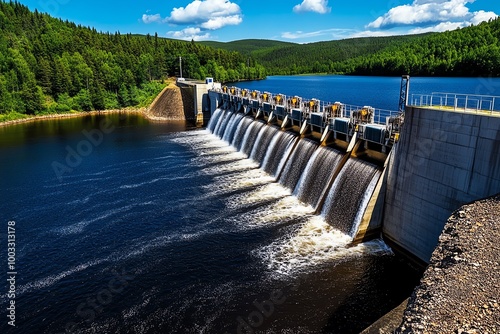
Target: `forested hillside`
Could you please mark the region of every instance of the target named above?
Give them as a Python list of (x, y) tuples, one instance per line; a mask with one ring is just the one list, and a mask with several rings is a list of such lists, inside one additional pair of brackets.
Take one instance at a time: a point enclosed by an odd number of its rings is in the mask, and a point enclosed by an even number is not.
[(336, 71), (352, 74), (375, 75), (400, 75), (404, 73), (413, 75), (462, 76), (500, 76), (500, 18), (488, 22), (484, 22), (476, 26), (431, 35), (399, 45), (393, 45), (378, 52), (371, 54), (350, 59), (343, 62), (338, 62), (333, 66)]
[(247, 56), (253, 56), (256, 54), (262, 54), (262, 55), (281, 49), (288, 47), (298, 46), (299, 44), (287, 42), (278, 41), (274, 40), (258, 39), (243, 39), (245, 40), (240, 40), (228, 42), (204, 41), (197, 42), (203, 45), (209, 46), (230, 51), (235, 51)]
[(302, 44), (289, 43), (265, 40), (244, 40), (225, 43), (203, 42), (201, 43), (228, 50), (236, 51), (254, 58), (264, 65), (269, 74), (293, 74), (316, 73), (333, 73), (337, 71), (336, 66), (340, 62), (363, 55), (370, 55), (391, 46), (397, 46), (407, 42), (416, 40), (427, 35), (409, 35), (407, 36), (377, 37), (369, 38), (358, 38)]
[(179, 74), (179, 55), (183, 60), (183, 76), (200, 80), (210, 75), (219, 81), (262, 78), (265, 74), (264, 68), (251, 59), (238, 53), (213, 48), (193, 43), (159, 38), (158, 36), (138, 36), (104, 33), (100, 33), (93, 29), (62, 21), (36, 11), (32, 12), (25, 6), (16, 2), (8, 2), (0, 1), (0, 115), (12, 112), (32, 114), (46, 112), (62, 112), (72, 110), (111, 109), (137, 105), (143, 103), (159, 92), (163, 86), (161, 83), (165, 78)]
[(339, 73), (365, 75), (396, 75), (407, 74), (416, 75), (465, 76), (500, 76), (500, 18), (489, 22), (484, 22), (478, 25), (441, 33), (432, 33), (420, 35), (362, 38), (304, 44), (295, 44), (262, 40), (247, 40), (225, 43), (209, 44), (229, 50), (238, 51), (252, 57), (265, 66), (268, 74)]

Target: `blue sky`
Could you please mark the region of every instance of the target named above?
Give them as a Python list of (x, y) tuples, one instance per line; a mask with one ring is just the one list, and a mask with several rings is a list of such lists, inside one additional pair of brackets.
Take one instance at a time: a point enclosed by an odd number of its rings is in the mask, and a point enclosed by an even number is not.
[(31, 9), (49, 13), (55, 17), (69, 20), (82, 25), (94, 27), (98, 30), (124, 33), (153, 34), (158, 32), (158, 36), (189, 40), (212, 40), (224, 42), (248, 38), (269, 39), (301, 43), (356, 37), (375, 36), (384, 36), (450, 30), (487, 20), (500, 14), (500, 1), (496, 0), (325, 0), (291, 0), (287, 1), (235, 0), (124, 0), (120, 1), (88, 0), (20, 0)]

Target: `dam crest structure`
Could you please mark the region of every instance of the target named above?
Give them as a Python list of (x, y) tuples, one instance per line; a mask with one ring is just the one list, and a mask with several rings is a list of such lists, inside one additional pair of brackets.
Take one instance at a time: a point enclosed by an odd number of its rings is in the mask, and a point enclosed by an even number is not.
[(370, 106), (358, 107), (337, 102), (327, 103), (318, 100), (249, 90), (226, 86), (209, 89), (205, 97), (204, 118), (210, 120), (207, 125), (209, 131), (257, 163), (261, 169), (273, 176), (278, 183), (287, 188), (302, 202), (312, 207), (331, 226), (352, 238), (351, 245), (380, 237), (395, 250), (424, 266), (428, 263), (448, 217), (461, 206), (472, 201), (492, 196), (500, 192), (500, 113), (496, 112), (500, 98), (439, 93), (409, 97), (409, 76), (402, 77), (399, 111), (378, 110)]
[[(380, 236), (381, 212), (375, 205), (379, 199), (386, 168), (386, 161), (397, 138), (402, 120), (401, 114), (396, 112), (381, 114), (371, 107), (354, 107), (337, 102), (325, 104), (316, 99), (306, 100), (296, 96), (289, 97), (279, 94), (252, 92), (235, 88), (222, 87), (208, 92), (212, 110), (208, 130), (257, 163), (261, 169), (273, 176), (278, 183), (287, 188), (302, 202), (312, 207), (316, 215), (321, 215), (329, 225), (352, 238), (352, 245)], [(385, 123), (375, 122), (376, 117)]]

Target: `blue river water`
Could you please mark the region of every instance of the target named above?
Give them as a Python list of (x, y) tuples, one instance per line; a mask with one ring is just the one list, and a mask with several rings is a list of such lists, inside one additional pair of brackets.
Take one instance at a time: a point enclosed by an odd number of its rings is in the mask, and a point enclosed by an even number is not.
[[(408, 297), (420, 278), (420, 272), (397, 256), (380, 239), (352, 248), (345, 248), (345, 236), (328, 225), (323, 217), (314, 216), (312, 208), (302, 203), (253, 161), (204, 129), (190, 129), (184, 124), (150, 122), (140, 116), (116, 114), (34, 122), (0, 128), (0, 202), (2, 281), (7, 280), (7, 222), (16, 221), (15, 298), (8, 297), (8, 284), (3, 284), (0, 293), (0, 333), (357, 333)], [(397, 104), (398, 78), (362, 78), (358, 82), (355, 77), (271, 77), (264, 81), (240, 83), (242, 87), (362, 105), (371, 104), (379, 108), (393, 109)], [(7, 308), (14, 299), (16, 328), (8, 325)], [(387, 100), (386, 106), (368, 99), (367, 89), (372, 89), (378, 101)], [(443, 79), (440, 91), (451, 89), (453, 79)], [(414, 90), (429, 87), (415, 79)], [(470, 91), (476, 79), (467, 79)]]
[[(327, 102), (337, 102), (358, 106), (371, 106), (378, 109), (397, 111), (401, 84), (401, 77), (378, 77), (331, 75), (319, 76), (270, 76), (266, 80), (234, 83), (228, 85), (252, 90), (267, 91), (276, 94), (280, 93), (289, 96), (297, 95), (306, 99), (314, 98)], [(430, 77), (410, 77), (410, 100), (413, 95), (424, 94), (431, 94), (435, 92), (477, 95), (500, 96), (500, 78), (452, 78)]]

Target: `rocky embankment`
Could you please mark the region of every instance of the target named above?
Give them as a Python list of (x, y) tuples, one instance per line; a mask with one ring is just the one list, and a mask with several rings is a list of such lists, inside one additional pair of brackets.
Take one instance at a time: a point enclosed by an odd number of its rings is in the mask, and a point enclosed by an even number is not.
[(439, 244), (433, 253), (430, 264), (424, 274), (420, 284), (415, 290), (404, 313), (404, 320), (395, 333), (448, 333), (467, 334), (471, 333), (492, 334), (500, 334), (500, 195), (464, 206), (450, 217), (439, 240)]
[(145, 112), (145, 116), (152, 120), (158, 120), (165, 121), (163, 120), (178, 121), (190, 121), (194, 120), (194, 111), (192, 107), (194, 103), (193, 97), (188, 92), (184, 91), (174, 83), (171, 83), (162, 91)]

